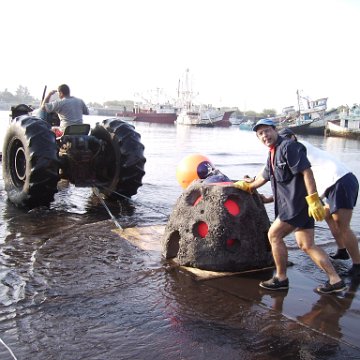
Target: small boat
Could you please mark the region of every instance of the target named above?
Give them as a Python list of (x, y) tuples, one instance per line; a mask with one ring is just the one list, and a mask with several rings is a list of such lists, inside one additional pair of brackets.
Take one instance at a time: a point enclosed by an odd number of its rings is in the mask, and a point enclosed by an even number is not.
[(326, 136), (332, 136), (354, 138), (360, 138), (360, 105), (355, 104), (350, 108), (345, 108), (340, 114), (339, 120), (328, 121), (326, 126), (325, 133)]
[(231, 125), (238, 126), (241, 124), (242, 120), (240, 118), (234, 117), (232, 114), (229, 119), (229, 120), (231, 123)]
[[(297, 134), (310, 135), (324, 135), (325, 128), (327, 121), (325, 117), (327, 106), (327, 98), (318, 98), (312, 101), (309, 97), (301, 95), (299, 89), (297, 92), (299, 111), (291, 114), (287, 114), (284, 121), (284, 115), (280, 116), (281, 121), (278, 121), (278, 128), (289, 127)], [(294, 107), (289, 107), (285, 109), (293, 108)], [(276, 119), (273, 120), (277, 123)]]
[(189, 108), (182, 109), (178, 115), (176, 122), (177, 125), (203, 126), (206, 127), (228, 127), (232, 125), (230, 121), (230, 117), (233, 111), (223, 111), (219, 109), (211, 108), (207, 108), (195, 107), (193, 106)]
[(246, 130), (251, 131), (256, 123), (257, 120), (253, 120), (250, 119), (242, 121), (239, 125), (240, 130)]
[(304, 135), (324, 135), (325, 127), (325, 126), (322, 120), (320, 123), (317, 123), (318, 120), (313, 120), (315, 121), (311, 121), (303, 123), (298, 124), (294, 123), (287, 124), (283, 123), (278, 126), (277, 127), (278, 130), (283, 129), (281, 128), (287, 127), (291, 129), (295, 134)]

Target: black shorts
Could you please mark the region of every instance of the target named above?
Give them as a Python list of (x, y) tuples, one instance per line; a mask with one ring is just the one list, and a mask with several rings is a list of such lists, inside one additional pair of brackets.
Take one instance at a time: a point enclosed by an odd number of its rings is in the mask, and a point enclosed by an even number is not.
[(290, 219), (285, 220), (281, 220), (297, 228), (308, 229), (313, 229), (314, 227), (315, 221), (314, 223), (314, 218), (308, 215), (308, 207), (304, 207), (304, 208), (299, 214), (294, 217)]
[(356, 204), (358, 195), (359, 185), (358, 181), (355, 175), (351, 173), (348, 173), (337, 181), (334, 185), (327, 189), (325, 193), (325, 196), (330, 207), (330, 211), (331, 215), (340, 209), (353, 209)]

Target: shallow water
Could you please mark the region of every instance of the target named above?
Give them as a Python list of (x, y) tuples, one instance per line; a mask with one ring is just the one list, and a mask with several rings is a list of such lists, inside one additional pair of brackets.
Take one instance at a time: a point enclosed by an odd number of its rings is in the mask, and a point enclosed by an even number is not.
[[(353, 314), (353, 320), (359, 321), (360, 311), (356, 282), (348, 294), (336, 297), (320, 296), (307, 289), (315, 283), (325, 281), (325, 276), (297, 248), (291, 235), (287, 240), (290, 249), (290, 258), (296, 265), (290, 273), (290, 281), (302, 283), (306, 292), (300, 298), (297, 293), (269, 295), (261, 293), (257, 285), (260, 279), (268, 277), (271, 273), (199, 282), (165, 262), (158, 251), (143, 251), (109, 230), (116, 228), (106, 211), (89, 189), (77, 188), (64, 182), (59, 184), (60, 190), (49, 209), (35, 209), (27, 213), (7, 203), (1, 175), (0, 187), (0, 337), (11, 349), (18, 359), (267, 359), (360, 358), (359, 338), (351, 330), (357, 327), (342, 314)], [(166, 224), (167, 219), (181, 191), (176, 181), (175, 174), (177, 164), (187, 154), (200, 153), (209, 157), (217, 167), (234, 180), (246, 175), (256, 176), (267, 156), (266, 148), (260, 144), (252, 132), (241, 131), (236, 127), (225, 129), (198, 128), (138, 123), (135, 129), (141, 134), (147, 160), (143, 185), (131, 202), (106, 203), (122, 227)], [(332, 152), (340, 158), (360, 177), (360, 142), (336, 138), (306, 137), (308, 141)], [(328, 251), (334, 249), (334, 241), (324, 223), (317, 224), (316, 241)], [(360, 237), (360, 214), (357, 206), (353, 219), (353, 228)], [(11, 359), (9, 351), (0, 343), (0, 359)], [(325, 324), (310, 322), (315, 310), (318, 322), (325, 318)], [(93, 124), (102, 117), (87, 117), (87, 121)], [(7, 124), (7, 112), (2, 112), (2, 123)], [(267, 205), (269, 217), (273, 217), (272, 205)], [(346, 263), (336, 265), (339, 270), (347, 267)], [(270, 194), (270, 188), (267, 184), (262, 191)], [(305, 309), (300, 315), (298, 309)]]

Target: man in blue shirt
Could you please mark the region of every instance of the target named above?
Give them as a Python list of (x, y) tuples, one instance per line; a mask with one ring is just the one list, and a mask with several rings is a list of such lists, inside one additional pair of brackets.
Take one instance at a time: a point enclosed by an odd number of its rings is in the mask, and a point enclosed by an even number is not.
[(284, 237), (295, 231), (295, 238), (300, 249), (307, 253), (318, 267), (325, 271), (329, 279), (323, 286), (319, 286), (316, 290), (321, 293), (330, 293), (344, 291), (347, 287), (335, 270), (324, 250), (314, 244), (314, 219), (318, 221), (324, 220), (325, 211), (317, 193), (316, 185), (309, 160), (306, 155), (306, 149), (302, 144), (282, 138), (276, 131), (275, 124), (271, 119), (260, 119), (253, 128), (260, 141), (270, 149), (266, 166), (253, 182), (241, 181), (236, 182), (233, 186), (250, 193), (270, 181), (274, 198), (275, 212), (276, 219), (272, 224), (268, 232), (268, 236), (271, 246), (276, 269), (276, 274), (271, 280), (259, 282), (261, 287), (270, 290), (284, 290), (289, 288), (289, 282), (286, 274), (288, 254)]

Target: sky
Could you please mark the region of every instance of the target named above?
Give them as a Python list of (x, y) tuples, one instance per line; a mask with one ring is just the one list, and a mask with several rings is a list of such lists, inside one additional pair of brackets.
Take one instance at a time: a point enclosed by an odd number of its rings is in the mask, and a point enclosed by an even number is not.
[(34, 97), (41, 98), (45, 84), (50, 91), (64, 82), (70, 86), (72, 95), (82, 98), (86, 102), (103, 102), (111, 100), (137, 100), (153, 98), (157, 92), (174, 99), (182, 82), (187, 68), (192, 91), (197, 94), (195, 102), (218, 106), (236, 107), (243, 111), (252, 110), (275, 109), (280, 113), (285, 106), (297, 105), (297, 89), (311, 99), (328, 97), (328, 108), (360, 102), (360, 1), (356, 0), (125, 0), (62, 0), (51, 4), (45, 0), (1, 0), (0, 29), (2, 50), (0, 58), (0, 91), (7, 90), (14, 93), (20, 85), (26, 86)]

